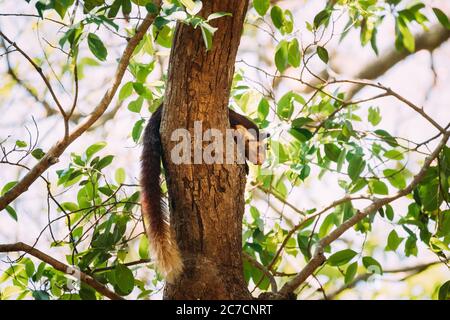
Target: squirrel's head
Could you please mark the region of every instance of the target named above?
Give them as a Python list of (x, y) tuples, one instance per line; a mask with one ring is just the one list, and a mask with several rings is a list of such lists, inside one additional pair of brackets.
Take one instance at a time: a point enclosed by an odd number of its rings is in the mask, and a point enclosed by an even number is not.
[(260, 165), (263, 164), (266, 158), (266, 153), (267, 145), (266, 140), (271, 134), (260, 132), (257, 130), (244, 128), (244, 126), (238, 125), (235, 130), (236, 130), (238, 139), (242, 139), (244, 143), (245, 147), (245, 156), (247, 160), (256, 165)]

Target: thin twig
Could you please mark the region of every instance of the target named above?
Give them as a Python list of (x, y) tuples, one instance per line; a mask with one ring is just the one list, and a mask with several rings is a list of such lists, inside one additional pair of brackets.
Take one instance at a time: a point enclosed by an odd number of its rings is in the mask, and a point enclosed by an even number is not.
[[(11, 244), (0, 244), (0, 252), (25, 252), (52, 266), (55, 269), (64, 273), (68, 275), (75, 276), (77, 272), (74, 268), (67, 265), (61, 262), (39, 250), (22, 242)], [(112, 300), (123, 300), (125, 299), (110, 290), (107, 287), (100, 283), (92, 277), (78, 270), (79, 279), (84, 283), (88, 285), (104, 296), (105, 296)]]

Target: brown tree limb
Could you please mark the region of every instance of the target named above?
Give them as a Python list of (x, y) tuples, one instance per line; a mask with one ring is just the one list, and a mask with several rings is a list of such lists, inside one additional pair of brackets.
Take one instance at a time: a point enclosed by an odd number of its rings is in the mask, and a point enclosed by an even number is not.
[(7, 17), (30, 17), (47, 20), (53, 22), (62, 26), (66, 28), (67, 24), (61, 21), (55, 20), (57, 19), (46, 18), (48, 17), (40, 18), (42, 17), (36, 14), (15, 13), (0, 13), (0, 16)]
[(391, 88), (385, 86), (380, 83), (378, 83), (368, 80), (333, 80), (327, 84), (340, 83), (348, 83), (359, 86), (367, 86), (379, 89), (384, 91), (386, 93), (382, 96), (391, 96), (402, 102), (407, 106), (413, 110), (426, 120), (437, 129), (440, 133), (444, 133), (445, 129), (441, 126), (430, 116), (424, 111), (423, 107), (417, 105), (412, 102), (391, 89)]
[(281, 202), (285, 205), (292, 209), (293, 211), (302, 216), (306, 216), (307, 215), (304, 211), (300, 210), (295, 206), (279, 195), (275, 192), (269, 189), (262, 186), (263, 185), (258, 185), (257, 188), (263, 192), (270, 195), (274, 196), (277, 200)]
[(17, 50), (33, 67), (37, 72), (44, 82), (48, 89), (50, 93), (60, 112), (65, 119), (66, 117), (66, 113), (58, 98), (55, 93), (51, 84), (48, 78), (44, 73), (41, 67), (37, 65), (31, 57), (18, 46), (15, 41), (10, 40), (1, 30), (0, 32), (0, 37), (2, 37), (6, 42)]
[[(141, 260), (131, 261), (133, 262), (124, 263), (121, 265), (128, 266), (134, 266), (142, 264), (147, 264), (152, 262), (151, 259), (139, 259)], [(98, 268), (93, 270), (92, 273), (98, 273), (111, 270), (115, 268), (115, 266), (107, 266), (109, 267)]]
[[(409, 272), (413, 272), (413, 275), (416, 275), (430, 268), (431, 267), (443, 263), (440, 261), (433, 261), (433, 262), (421, 264), (413, 266), (400, 268), (395, 269), (383, 270), (383, 274), (400, 273)], [(365, 273), (358, 276), (351, 282), (342, 286), (326, 296), (329, 300), (333, 299), (344, 291), (352, 288), (356, 286), (360, 282), (368, 280), (373, 274), (371, 273)]]
[(356, 196), (346, 195), (340, 199), (334, 201), (329, 205), (319, 211), (303, 217), (300, 222), (291, 229), (286, 236), (277, 251), (274, 257), (271, 262), (267, 268), (271, 270), (280, 256), (287, 244), (290, 238), (309, 221), (318, 217), (319, 217), (326, 212), (331, 209), (342, 204), (355, 200), (370, 199), (369, 197), (364, 195)]
[[(406, 50), (399, 51), (394, 47), (389, 50), (378, 58), (369, 63), (354, 75), (351, 77), (362, 79), (374, 80), (382, 76), (400, 62), (410, 56), (422, 50), (432, 51), (438, 48), (450, 38), (450, 31), (439, 24), (431, 26), (429, 31), (418, 34), (415, 37), (416, 50), (413, 53)], [(354, 84), (347, 92), (347, 98), (350, 99), (360, 91), (364, 86), (360, 84)], [(319, 81), (316, 79), (309, 83), (313, 86), (306, 86), (302, 91), (306, 93), (312, 92), (315, 86), (320, 85)], [(331, 77), (325, 69), (319, 73), (320, 77), (326, 80)]]
[(274, 277), (272, 273), (265, 266), (260, 263), (254, 258), (252, 256), (245, 252), (243, 252), (242, 255), (243, 259), (248, 261), (252, 266), (260, 270), (269, 280), (271, 287), (271, 291), (273, 292), (277, 292), (277, 285)]
[[(55, 114), (55, 110), (51, 107), (49, 102), (48, 102), (44, 99), (40, 99), (35, 91), (31, 86), (21, 79), (19, 78), (18, 74), (14, 71), (10, 61), (8, 52), (6, 52), (5, 57), (7, 69), (7, 72), (17, 84), (21, 86), (35, 101), (41, 103), (44, 108), (47, 116)], [(7, 51), (7, 47), (3, 38), (1, 38), (1, 44), (3, 48)]]
[[(72, 276), (75, 274), (75, 270), (71, 267), (61, 262), (39, 250), (22, 242), (11, 244), (0, 244), (0, 252), (23, 252), (27, 253), (44, 262), (50, 265), (55, 269), (64, 273)], [(108, 289), (107, 287), (100, 283), (91, 276), (79, 271), (80, 282), (81, 281), (97, 291), (99, 293), (107, 297), (112, 300), (125, 300), (125, 299)]]
[(353, 216), (344, 222), (325, 237), (320, 240), (315, 253), (311, 260), (307, 264), (294, 278), (289, 281), (280, 289), (279, 294), (282, 297), (286, 297), (290, 295), (310, 276), (314, 273), (316, 269), (326, 261), (326, 257), (324, 255), (324, 248), (336, 240), (344, 233), (360, 221), (371, 213), (375, 212), (382, 207), (412, 192), (413, 189), (420, 183), (431, 164), (439, 155), (442, 149), (446, 144), (450, 135), (450, 131), (443, 133), (443, 137), (435, 149), (426, 159), (421, 169), (414, 177), (407, 187), (390, 196), (373, 200), (372, 204), (359, 211)]
[[(412, 53), (406, 50), (399, 51), (393, 48), (380, 58), (370, 63), (363, 69), (354, 76), (356, 78), (373, 80), (378, 78), (384, 74), (399, 62), (412, 55), (422, 50), (432, 51), (440, 46), (450, 38), (450, 31), (439, 24), (438, 24), (431, 27), (429, 31), (418, 34), (415, 38), (416, 50)], [(347, 92), (348, 97), (352, 97), (362, 89), (363, 85), (355, 85)]]
[[(70, 144), (85, 132), (104, 114), (111, 102), (119, 86), (127, 68), (134, 50), (148, 30), (154, 20), (155, 16), (151, 14), (147, 14), (143, 21), (137, 29), (135, 35), (131, 37), (121, 57), (111, 86), (106, 92), (101, 100), (90, 115), (82, 122), (69, 134), (53, 145), (42, 159), (9, 191), (0, 197), (0, 211), (4, 209), (8, 205), (23, 193), (28, 190), (29, 186), (44, 172), (51, 166), (58, 162), (58, 158)], [(154, 1), (159, 5), (160, 1)]]

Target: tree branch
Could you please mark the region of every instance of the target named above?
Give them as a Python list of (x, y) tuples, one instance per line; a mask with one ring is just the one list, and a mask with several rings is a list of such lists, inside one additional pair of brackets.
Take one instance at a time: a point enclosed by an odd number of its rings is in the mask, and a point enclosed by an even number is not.
[[(104, 113), (110, 104), (119, 86), (130, 61), (132, 55), (136, 47), (144, 36), (154, 20), (155, 16), (151, 14), (147, 14), (142, 23), (138, 28), (135, 34), (129, 41), (118, 64), (112, 85), (106, 92), (101, 100), (89, 117), (81, 123), (68, 135), (64, 136), (64, 138), (53, 145), (43, 158), (9, 191), (0, 197), (0, 211), (4, 209), (8, 205), (23, 193), (28, 190), (29, 186), (44, 172), (52, 165), (58, 162), (58, 158), (70, 144), (91, 127)], [(154, 2), (159, 6), (160, 0)]]
[[(423, 50), (433, 51), (440, 46), (450, 38), (450, 31), (439, 24), (430, 27), (430, 31), (418, 34), (415, 38), (416, 50), (412, 53), (406, 50), (399, 51), (394, 48), (378, 59), (369, 64), (354, 76), (355, 78), (373, 80), (378, 78), (384, 74), (398, 63), (411, 55)], [(362, 89), (363, 85), (354, 85), (348, 92), (348, 97), (352, 97)]]
[(33, 17), (35, 18), (47, 20), (63, 26), (67, 27), (67, 23), (66, 25), (64, 22), (49, 18), (46, 17), (42, 18), (39, 15), (35, 14), (14, 13), (13, 13), (0, 13), (0, 16), (9, 17)]
[(54, 91), (52, 86), (49, 80), (45, 74), (44, 73), (41, 67), (36, 64), (33, 59), (18, 46), (15, 42), (11, 40), (1, 31), (0, 32), (0, 37), (1, 37), (8, 43), (12, 46), (19, 52), (20, 52), (25, 59), (32, 65), (42, 79), (46, 85), (58, 108), (63, 117), (66, 118), (66, 113)]
[[(24, 81), (19, 78), (19, 77), (13, 69), (10, 59), (8, 54), (5, 54), (5, 58), (7, 67), (7, 72), (17, 84), (24, 88), (25, 91), (37, 102), (38, 102), (43, 105), (44, 108), (46, 113), (46, 116), (49, 116), (55, 114), (55, 111), (45, 99), (40, 99), (34, 89)], [(1, 38), (1, 44), (3, 48), (7, 51), (7, 47), (3, 38)]]
[[(414, 266), (388, 270), (383, 270), (383, 274), (396, 273), (410, 272), (414, 272), (414, 275), (424, 271), (433, 266), (442, 263), (441, 261), (436, 261), (427, 263)], [(353, 288), (357, 283), (368, 280), (373, 274), (371, 273), (367, 273), (357, 276), (351, 283), (344, 285), (326, 296), (330, 300), (334, 299), (337, 295), (341, 294), (345, 290)]]
[[(73, 268), (61, 262), (37, 249), (22, 242), (11, 244), (0, 244), (0, 252), (25, 252), (52, 266), (55, 269), (64, 273), (68, 275), (74, 275), (75, 271)], [(125, 300), (125, 299), (108, 289), (107, 287), (100, 283), (92, 277), (80, 271), (79, 270), (80, 280), (81, 281), (94, 289), (99, 293), (107, 297), (112, 300)]]
[(439, 132), (444, 133), (445, 129), (441, 126), (430, 116), (423, 110), (423, 108), (416, 105), (396, 92), (380, 83), (376, 83), (372, 81), (368, 80), (347, 80), (334, 80), (327, 83), (327, 85), (337, 83), (348, 83), (360, 86), (368, 86), (379, 89), (385, 91), (385, 96), (391, 96), (402, 102), (421, 116), (437, 129)]
[(248, 261), (252, 266), (260, 270), (269, 280), (271, 287), (272, 292), (276, 292), (278, 289), (277, 290), (277, 285), (274, 277), (272, 273), (265, 266), (260, 263), (254, 258), (252, 256), (245, 252), (242, 253), (243, 259), (244, 259)]
[[(383, 75), (401, 61), (414, 54), (422, 50), (432, 51), (439, 47), (450, 38), (450, 31), (439, 24), (431, 26), (429, 31), (421, 33), (415, 36), (416, 51), (410, 52), (406, 50), (399, 51), (394, 47), (383, 55), (368, 64), (355, 75), (351, 77), (362, 79), (374, 80)], [(350, 99), (360, 91), (364, 86), (360, 84), (355, 84), (347, 91), (347, 99)], [(315, 86), (320, 85), (320, 81), (315, 78), (310, 84), (312, 86), (306, 86), (303, 90), (303, 92), (308, 93), (313, 91)], [(325, 69), (317, 74), (323, 79), (329, 79), (331, 76)]]
[(284, 239), (281, 245), (278, 249), (274, 257), (271, 262), (267, 268), (271, 270), (280, 256), (287, 244), (289, 240), (293, 235), (296, 232), (304, 226), (308, 222), (312, 219), (319, 217), (326, 212), (331, 209), (335, 207), (353, 200), (370, 199), (369, 197), (364, 195), (356, 196), (346, 195), (340, 199), (334, 201), (329, 205), (319, 211), (303, 217), (301, 221), (290, 230)]
[(320, 240), (315, 253), (311, 260), (307, 264), (296, 276), (285, 284), (279, 291), (280, 296), (286, 297), (293, 293), (308, 277), (314, 273), (316, 269), (326, 261), (326, 258), (323, 251), (325, 247), (329, 245), (341, 236), (345, 232), (371, 213), (375, 212), (383, 206), (411, 193), (414, 188), (420, 183), (431, 164), (439, 155), (442, 149), (446, 144), (450, 135), (450, 131), (443, 133), (443, 137), (435, 149), (426, 159), (420, 171), (414, 177), (407, 187), (390, 196), (373, 200), (372, 204), (363, 209), (347, 220), (325, 237)]

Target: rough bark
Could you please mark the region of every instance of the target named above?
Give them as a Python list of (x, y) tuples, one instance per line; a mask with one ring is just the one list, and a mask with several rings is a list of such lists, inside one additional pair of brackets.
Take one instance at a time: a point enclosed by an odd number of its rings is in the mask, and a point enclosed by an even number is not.
[(203, 1), (204, 7), (200, 14), (205, 17), (214, 12), (230, 12), (232, 16), (220, 18), (210, 23), (218, 29), (213, 38), (213, 49), (207, 52), (199, 29), (195, 30), (190, 26), (179, 24), (176, 29), (170, 61), (162, 124), (160, 128), (168, 177), (169, 201), (171, 220), (185, 266), (182, 276), (174, 283), (166, 286), (165, 299), (241, 299), (252, 298), (243, 277), (242, 258), (242, 220), (244, 208), (245, 171), (243, 165), (231, 164), (205, 164), (175, 165), (170, 158), (170, 151), (178, 143), (171, 141), (171, 133), (178, 128), (188, 129), (193, 136), (194, 121), (201, 121), (203, 129), (214, 128), (224, 132), (229, 126), (227, 111), (236, 55), (240, 40), (248, 1), (228, 0)]

